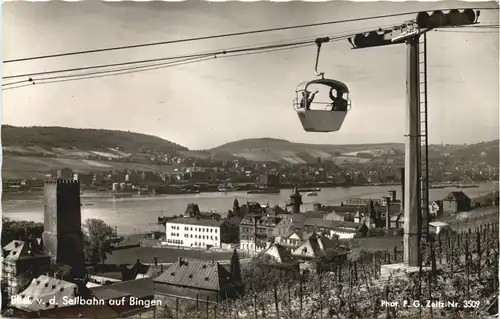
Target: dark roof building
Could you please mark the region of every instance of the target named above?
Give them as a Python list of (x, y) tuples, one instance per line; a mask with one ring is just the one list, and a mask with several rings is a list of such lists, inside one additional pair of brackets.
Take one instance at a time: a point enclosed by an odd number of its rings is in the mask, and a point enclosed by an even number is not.
[[(90, 307), (77, 299), (81, 294), (75, 284), (44, 276), (38, 278), (39, 282), (34, 282), (31, 287), (21, 294), (25, 294), (23, 298), (40, 298), (45, 302), (20, 312), (15, 312), (15, 317), (22, 318), (84, 318), (107, 319), (130, 316), (146, 312), (153, 312), (153, 308), (146, 308), (142, 305), (131, 305), (125, 301), (125, 305), (110, 305), (110, 300), (114, 300), (133, 297), (144, 301), (153, 299), (153, 283), (151, 278), (127, 281), (114, 284), (90, 288), (85, 300), (95, 300)], [(63, 297), (70, 298), (75, 298), (74, 301), (81, 304), (73, 305), (67, 302), (63, 302)], [(47, 299), (55, 297), (56, 303), (47, 305)]]
[(288, 214), (290, 215), (283, 216), (283, 218), (276, 226), (273, 230), (272, 235), (275, 237), (284, 237), (289, 235), (294, 231), (302, 233), (305, 219), (308, 217), (304, 214)]
[(2, 280), (6, 288), (6, 292), (9, 297), (16, 294), (30, 282), (27, 282), (29, 276), (29, 280), (42, 274), (47, 272), (50, 266), (50, 257), (46, 255), (41, 251), (41, 247), (36, 239), (35, 240), (27, 241), (14, 240), (5, 246), (2, 251), (3, 257), (2, 264), (3, 268), (2, 275)]
[[(286, 268), (293, 268), (300, 269), (298, 268), (300, 261), (297, 259), (293, 258), (290, 249), (282, 245), (274, 243), (268, 248), (262, 252), (257, 256), (258, 259), (263, 260), (270, 266), (274, 266)], [(270, 258), (265, 258), (268, 256)]]
[(471, 209), (471, 200), (464, 192), (460, 191), (455, 191), (449, 193), (442, 201), (443, 214), (455, 214), (459, 212), (467, 211)]
[(150, 277), (154, 278), (160, 275), (164, 270), (164, 265), (158, 264), (158, 260), (155, 256), (152, 263), (148, 264), (144, 264), (137, 260), (135, 264), (125, 266), (121, 269), (122, 277), (121, 279), (124, 281), (145, 278)]
[(339, 243), (335, 241), (323, 236), (313, 235), (306, 240), (298, 247), (292, 251), (292, 256), (298, 258), (307, 260), (320, 258), (331, 259), (337, 256), (347, 256), (348, 251), (340, 247)]
[(90, 288), (91, 293), (99, 300), (110, 301), (108, 300), (132, 296), (138, 298), (138, 299), (149, 300), (153, 299), (154, 295), (153, 286), (153, 278), (144, 278), (140, 279), (120, 282), (112, 284), (95, 287)]
[(187, 205), (186, 210), (184, 214), (184, 217), (191, 217), (196, 216), (201, 214), (198, 204), (192, 203), (191, 203)]
[(216, 302), (224, 299), (237, 297), (240, 287), (232, 277), (228, 270), (218, 263), (214, 261), (210, 261), (187, 258), (179, 258), (177, 262), (168, 267), (162, 274), (153, 280), (154, 284), (155, 299), (164, 300), (166, 304), (175, 305), (176, 299), (191, 300), (202, 300), (212, 302)]
[(362, 236), (366, 236), (368, 230), (367, 226), (363, 223), (357, 223), (348, 221), (328, 220), (313, 218), (307, 218), (304, 223), (304, 229), (308, 232), (314, 232), (323, 234), (329, 236), (333, 234), (337, 235), (341, 238), (352, 238), (358, 234)]

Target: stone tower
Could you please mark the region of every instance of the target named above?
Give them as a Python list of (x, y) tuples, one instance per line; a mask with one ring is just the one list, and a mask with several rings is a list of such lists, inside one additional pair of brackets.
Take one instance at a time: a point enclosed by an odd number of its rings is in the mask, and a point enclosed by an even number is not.
[(74, 277), (81, 278), (84, 274), (85, 265), (84, 248), (84, 243), (81, 220), (80, 185), (78, 181), (70, 180), (51, 180), (45, 181), (44, 188), (44, 226), (43, 241), (44, 249), (51, 258), (52, 262), (59, 264), (65, 264), (72, 268)]
[(302, 197), (299, 192), (298, 187), (295, 187), (292, 193), (292, 195), (290, 195), (290, 206), (292, 206), (292, 212), (293, 214), (300, 213), (300, 208), (303, 203), (302, 201)]

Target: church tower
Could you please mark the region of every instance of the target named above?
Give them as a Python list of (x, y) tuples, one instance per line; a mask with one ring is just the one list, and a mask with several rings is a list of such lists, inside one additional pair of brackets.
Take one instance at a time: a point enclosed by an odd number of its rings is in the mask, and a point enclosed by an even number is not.
[(302, 197), (299, 192), (298, 187), (295, 187), (292, 193), (292, 195), (290, 195), (290, 206), (292, 206), (292, 214), (300, 213), (300, 208), (303, 203), (302, 201)]
[(59, 264), (64, 264), (70, 266), (73, 271), (73, 277), (81, 279), (84, 275), (85, 263), (84, 248), (84, 242), (82, 230), (81, 219), (80, 185), (78, 181), (70, 180), (59, 180), (53, 180), (45, 181), (44, 188), (44, 226), (43, 241), (44, 249), (51, 258), (52, 262)]

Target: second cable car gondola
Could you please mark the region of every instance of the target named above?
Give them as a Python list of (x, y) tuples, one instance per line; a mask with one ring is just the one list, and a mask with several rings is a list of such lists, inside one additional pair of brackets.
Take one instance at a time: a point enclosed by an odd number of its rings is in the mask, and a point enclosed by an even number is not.
[[(351, 106), (348, 87), (343, 83), (339, 81), (331, 79), (324, 79), (324, 73), (317, 72), (321, 44), (329, 41), (329, 38), (319, 38), (315, 40), (318, 47), (316, 60), (315, 71), (316, 75), (322, 78), (306, 82), (297, 85), (296, 94), (293, 104), (303, 127), (306, 132), (334, 132), (340, 129)], [(309, 91), (311, 86), (320, 86), (328, 88), (330, 92), (329, 96), (330, 102), (319, 102), (314, 100), (315, 96), (318, 91), (314, 92)], [(321, 105), (323, 109), (316, 109), (311, 107)]]

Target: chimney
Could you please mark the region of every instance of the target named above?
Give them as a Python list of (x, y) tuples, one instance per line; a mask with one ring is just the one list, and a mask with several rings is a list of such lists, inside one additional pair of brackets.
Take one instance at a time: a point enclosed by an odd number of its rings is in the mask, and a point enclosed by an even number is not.
[(385, 214), (386, 228), (388, 231), (390, 228), (390, 213), (391, 199), (392, 198), (388, 197), (383, 198), (386, 200), (386, 210)]
[(396, 197), (397, 192), (394, 190), (390, 190), (388, 193), (389, 196), (391, 200), (391, 202), (395, 202), (397, 198)]
[(154, 266), (157, 266), (158, 264), (158, 259), (159, 258), (155, 257), (153, 259)]
[(182, 257), (178, 257), (178, 261), (179, 265), (182, 265), (183, 261)]
[(401, 210), (404, 210), (405, 194), (405, 168), (403, 167), (399, 170), (401, 170), (401, 195)]

